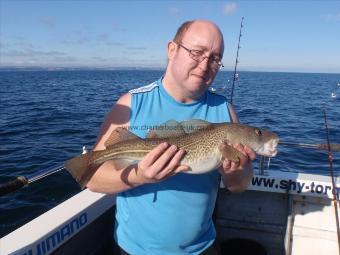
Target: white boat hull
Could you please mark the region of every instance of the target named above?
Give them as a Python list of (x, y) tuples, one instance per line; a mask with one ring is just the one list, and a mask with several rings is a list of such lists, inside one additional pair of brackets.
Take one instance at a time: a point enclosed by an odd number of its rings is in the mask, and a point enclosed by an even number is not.
[[(15, 254), (25, 255), (46, 254), (50, 254), (59, 250), (62, 245), (66, 245), (68, 241), (84, 232), (93, 222), (99, 219), (103, 215), (111, 210), (111, 226), (106, 226), (107, 229), (111, 231), (109, 239), (113, 240), (113, 207), (115, 203), (115, 195), (106, 195), (98, 193), (94, 193), (86, 189), (28, 223), (4, 237), (0, 239), (0, 255)], [(85, 249), (91, 250), (91, 247), (100, 248), (100, 242), (105, 240), (104, 232), (98, 232), (101, 233), (100, 238), (92, 239), (84, 238), (83, 242), (79, 242), (76, 246), (76, 250), (70, 248), (58, 254), (87, 254), (82, 252)], [(92, 240), (93, 245), (90, 244)]]
[[(218, 234), (218, 241), (222, 247), (227, 246), (227, 251), (232, 253), (233, 246), (239, 251), (245, 247), (252, 248), (252, 255), (261, 254), (275, 255), (282, 254), (301, 255), (338, 254), (339, 249), (337, 236), (334, 207), (332, 197), (331, 178), (326, 176), (285, 172), (273, 172), (269, 171), (264, 175), (255, 175), (252, 182), (247, 191), (237, 194), (228, 193), (222, 188), (217, 202), (216, 215), (216, 227)], [(96, 193), (85, 190), (4, 237), (0, 239), (0, 255), (11, 254), (29, 255), (40, 254), (95, 254), (102, 249), (113, 246), (113, 233), (115, 196)], [(337, 179), (338, 190), (340, 185)]]

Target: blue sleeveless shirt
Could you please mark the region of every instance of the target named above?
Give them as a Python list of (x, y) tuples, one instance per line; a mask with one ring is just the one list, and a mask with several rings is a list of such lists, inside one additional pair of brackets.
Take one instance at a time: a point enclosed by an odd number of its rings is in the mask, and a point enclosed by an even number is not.
[[(119, 246), (130, 254), (139, 255), (169, 255), (200, 254), (212, 244), (216, 236), (215, 228), (211, 220), (219, 184), (219, 174), (216, 170), (205, 174), (192, 174), (180, 173), (161, 182), (142, 185), (118, 194), (117, 199), (115, 239)], [(175, 101), (165, 90), (160, 79), (152, 84), (130, 91), (131, 95), (130, 131), (143, 138), (147, 135), (148, 130), (169, 120), (183, 121), (190, 119), (201, 119), (216, 123), (223, 122), (230, 122), (226, 98), (222, 96), (207, 91), (200, 100), (192, 103), (186, 104)]]

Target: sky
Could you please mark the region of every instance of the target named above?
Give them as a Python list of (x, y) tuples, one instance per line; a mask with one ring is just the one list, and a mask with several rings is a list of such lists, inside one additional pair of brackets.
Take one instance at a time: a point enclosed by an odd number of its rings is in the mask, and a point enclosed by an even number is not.
[(146, 1), (64, 0), (0, 0), (0, 67), (38, 67), (135, 68), (165, 68), (167, 61), (166, 52), (167, 44), (173, 38), (178, 27), (185, 21), (195, 19), (207, 19), (216, 23), (224, 34), (225, 50), (223, 61), (226, 70), (233, 70), (235, 61), (241, 18), (244, 17), (244, 21), (239, 56), (239, 70), (258, 71), (305, 72), (340, 73), (340, 0), (309, 0), (262, 1), (258, 0), (248, 1), (220, 1), (216, 0), (206, 1), (202, 0), (190, 1)]

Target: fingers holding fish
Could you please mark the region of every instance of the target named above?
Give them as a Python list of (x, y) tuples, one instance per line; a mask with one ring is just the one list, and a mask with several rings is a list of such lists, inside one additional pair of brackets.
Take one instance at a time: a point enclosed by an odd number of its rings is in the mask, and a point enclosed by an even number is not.
[(185, 155), (185, 151), (183, 149), (179, 149), (176, 145), (171, 145), (159, 158), (152, 166), (156, 172), (155, 171), (156, 175), (155, 177), (157, 180), (161, 180), (171, 175), (175, 174), (175, 171), (180, 164), (181, 160), (184, 156)]
[(176, 174), (182, 172), (187, 172), (191, 170), (189, 166), (185, 165), (181, 165), (177, 166), (177, 167), (174, 172), (174, 174)]
[(253, 150), (248, 147), (241, 144), (237, 144), (233, 146), (233, 147), (242, 153), (238, 154), (239, 161), (234, 161), (226, 159), (222, 162), (222, 166), (219, 168), (219, 172), (220, 172), (223, 178), (224, 182), (228, 189), (234, 192), (239, 192), (244, 190), (248, 185), (250, 181), (252, 176), (253, 168), (251, 162), (256, 156)]
[(227, 159), (225, 159), (222, 163), (222, 167), (225, 171), (226, 170), (231, 168), (231, 165), (232, 161)]
[(181, 160), (182, 160), (186, 153), (186, 151), (182, 149), (178, 149), (174, 155), (168, 155), (170, 156), (170, 160), (167, 164), (163, 166), (162, 170), (160, 171), (158, 175), (161, 178), (159, 179), (164, 179), (177, 173), (189, 170), (189, 168), (180, 164)]
[(148, 153), (145, 155), (144, 159), (140, 161), (139, 165), (144, 168), (149, 167), (168, 149), (170, 145), (168, 143), (164, 142), (165, 143), (162, 143), (157, 146)]
[(166, 178), (175, 174), (175, 171), (182, 171), (186, 170), (182, 168), (178, 169), (181, 159), (185, 156), (185, 151), (181, 149), (174, 145), (165, 144), (161, 144), (156, 147), (147, 154), (144, 159), (139, 162), (138, 167), (138, 174), (141, 178), (144, 183), (151, 183), (160, 181)]
[(250, 147), (242, 145), (243, 144), (235, 144), (234, 148), (241, 152), (240, 156), (239, 154), (238, 156), (239, 160), (238, 162), (234, 161), (235, 165), (241, 166), (245, 165), (250, 161), (255, 159), (256, 158), (256, 154)]
[(245, 166), (236, 168), (233, 166), (230, 167), (230, 169), (226, 170), (220, 168), (219, 171), (221, 174), (225, 185), (230, 191), (235, 192), (241, 192), (245, 190), (248, 186), (252, 178), (253, 174), (253, 169), (252, 165), (249, 160), (248, 162)]
[(222, 163), (222, 168), (224, 172), (232, 171), (237, 170), (240, 166), (240, 161), (235, 161), (237, 162), (227, 159), (225, 159)]
[(239, 151), (238, 155), (237, 156), (238, 160), (231, 160), (227, 158), (224, 159), (222, 163), (222, 168), (220, 172), (223, 174), (224, 173), (228, 173), (239, 169), (243, 169), (246, 165), (250, 163), (250, 161), (256, 158), (256, 155), (254, 151), (250, 148), (241, 144), (235, 144), (233, 147)]
[(251, 160), (255, 160), (256, 159), (256, 155), (255, 151), (250, 148), (251, 147), (245, 146), (244, 147), (244, 152)]
[(156, 168), (155, 164), (164, 153), (169, 149), (170, 145), (167, 143), (162, 143), (157, 146), (148, 153), (145, 156), (138, 164), (137, 175), (140, 179), (141, 184), (142, 183), (150, 183), (155, 182), (158, 180), (155, 178), (158, 173), (158, 169)]

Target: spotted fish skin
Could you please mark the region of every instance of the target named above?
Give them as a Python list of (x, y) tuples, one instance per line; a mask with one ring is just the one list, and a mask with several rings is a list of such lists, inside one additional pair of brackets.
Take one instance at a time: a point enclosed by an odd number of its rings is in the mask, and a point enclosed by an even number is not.
[(253, 149), (257, 154), (270, 157), (276, 156), (277, 150), (276, 148), (279, 141), (277, 135), (269, 131), (246, 125), (233, 123), (210, 123), (199, 120), (194, 120), (195, 127), (190, 130), (184, 124), (191, 125), (193, 121), (187, 121), (183, 123), (174, 122), (178, 130), (171, 128), (164, 130), (150, 132), (147, 138), (143, 139), (136, 136), (124, 128), (119, 128), (115, 129), (106, 143), (106, 150), (94, 151), (71, 159), (65, 162), (65, 167), (82, 186), (86, 185), (89, 177), (87, 173), (90, 167), (97, 167), (109, 160), (119, 161), (123, 168), (140, 160), (155, 147), (160, 144), (166, 142), (174, 145), (185, 150), (186, 154), (180, 163), (187, 166), (191, 169), (186, 173), (193, 174), (201, 174), (216, 169), (221, 163), (223, 159), (228, 159), (236, 161), (243, 155), (232, 146), (236, 144), (243, 144)]

